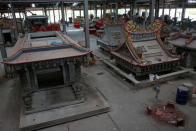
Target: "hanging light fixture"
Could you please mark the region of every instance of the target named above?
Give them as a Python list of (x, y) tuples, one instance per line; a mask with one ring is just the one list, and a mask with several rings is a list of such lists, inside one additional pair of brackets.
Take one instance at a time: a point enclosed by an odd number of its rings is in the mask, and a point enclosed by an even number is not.
[(8, 7), (11, 8), (11, 4), (8, 4)]
[(77, 6), (78, 4), (79, 3), (75, 2), (71, 5), (73, 6)]
[(33, 2), (31, 5), (34, 9), (35, 5)]

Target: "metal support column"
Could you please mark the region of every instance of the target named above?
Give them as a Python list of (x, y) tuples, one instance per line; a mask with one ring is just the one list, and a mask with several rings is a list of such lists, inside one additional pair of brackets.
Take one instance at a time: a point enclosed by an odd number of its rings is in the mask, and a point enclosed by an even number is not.
[(55, 16), (55, 10), (53, 6), (53, 13), (54, 23), (56, 23)]
[[(145, 8), (145, 19), (147, 16), (147, 12), (148, 14), (147, 8)], [(145, 22), (145, 21), (144, 20), (144, 22)]]
[(74, 22), (75, 15), (75, 11), (76, 10), (72, 9), (73, 20)]
[(165, 0), (162, 0), (162, 20), (164, 20), (164, 14), (165, 4)]
[(25, 32), (23, 26), (23, 22), (22, 22), (24, 18), (22, 18), (21, 12), (19, 12), (20, 20), (21, 32), (22, 33), (24, 33)]
[(183, 0), (182, 3), (182, 11), (181, 20), (183, 20), (185, 16), (186, 4), (186, 0)]
[(171, 6), (169, 4), (169, 17), (171, 14)]
[(64, 6), (64, 2), (61, 2), (61, 10), (62, 20), (63, 32), (66, 32), (65, 17)]
[(19, 14), (20, 21), (22, 19), (21, 14), (21, 12), (18, 12)]
[(159, 0), (156, 0), (156, 1), (155, 5), (156, 3), (155, 12), (155, 18), (158, 18), (159, 16)]
[(175, 5), (175, 11), (174, 16), (176, 19), (177, 13), (177, 5)]
[(136, 10), (137, 5), (136, 0), (133, 0), (133, 13), (135, 16), (136, 12), (138, 13)]
[(89, 24), (88, 11), (88, 0), (84, 0), (84, 10), (85, 24), (85, 38), (86, 48), (89, 48), (90, 50), (90, 44), (89, 31)]
[(24, 11), (23, 13), (24, 17), (25, 21), (27, 17), (27, 13)]
[[(0, 34), (1, 32), (2, 38), (3, 43), (1, 44), (0, 45), (1, 57), (2, 55), (3, 61), (6, 57), (7, 59), (7, 53), (5, 45), (6, 44), (5, 41), (4, 36), (2, 34), (3, 34), (1, 28), (0, 30)], [(5, 74), (7, 77), (8, 72), (8, 68), (7, 65), (4, 65)]]
[(97, 4), (95, 2), (95, 18), (97, 18)]
[(2, 36), (2, 39), (3, 43), (1, 44), (0, 45), (2, 58), (5, 59), (3, 58), (7, 58), (7, 54), (5, 45), (5, 43), (6, 45), (5, 40), (2, 30), (0, 28), (0, 32)]
[[(59, 6), (57, 7), (59, 19), (60, 21), (62, 18), (63, 17), (59, 17), (63, 14), (60, 15), (60, 10)], [(58, 22), (58, 21), (57, 20), (57, 22)]]
[(67, 12), (66, 3), (64, 7), (65, 9), (65, 17), (66, 15), (65, 19), (67, 23), (68, 22), (67, 17)]
[(140, 8), (141, 7), (137, 6), (137, 13), (140, 14)]
[(47, 9), (48, 8), (44, 7), (44, 13), (46, 17), (47, 15)]
[[(125, 2), (125, 15), (127, 11), (126, 10), (126, 6), (127, 4)], [(118, 3), (117, 2), (117, 4), (118, 4)]]
[(115, 8), (116, 6), (115, 13), (115, 17), (117, 21), (118, 17), (118, 3), (116, 3), (116, 4)]
[(154, 14), (155, 4), (155, 0), (150, 0), (150, 9), (149, 14), (150, 18), (150, 22), (153, 22), (154, 20)]
[(50, 6), (48, 11), (49, 13), (48, 12), (48, 17), (49, 19), (51, 24), (51, 17), (50, 10)]
[(106, 2), (104, 2), (103, 5), (103, 17), (105, 17), (106, 13)]
[[(79, 9), (80, 17), (82, 17), (82, 11), (83, 10)], [(81, 7), (80, 6), (80, 8), (81, 8)]]
[(133, 15), (133, 11), (132, 6), (133, 8), (132, 4), (133, 6), (133, 2), (134, 1), (130, 0), (129, 7), (130, 5), (130, 14), (128, 15)]
[(134, 11), (134, 7), (135, 9), (134, 5), (135, 1), (133, 0), (131, 0), (130, 3), (130, 14), (129, 15), (130, 19), (133, 19)]
[(103, 9), (103, 4), (101, 4), (100, 6), (101, 10), (100, 8), (101, 12), (101, 14), (100, 18), (103, 18), (103, 11), (102, 13)]
[(14, 35), (14, 39), (16, 40), (18, 35), (18, 31), (17, 20), (15, 15), (14, 6), (12, 2), (9, 4), (11, 4), (11, 8), (12, 16), (13, 18), (16, 31), (13, 32), (15, 32)]
[(112, 14), (112, 4), (109, 4), (110, 8), (110, 14)]

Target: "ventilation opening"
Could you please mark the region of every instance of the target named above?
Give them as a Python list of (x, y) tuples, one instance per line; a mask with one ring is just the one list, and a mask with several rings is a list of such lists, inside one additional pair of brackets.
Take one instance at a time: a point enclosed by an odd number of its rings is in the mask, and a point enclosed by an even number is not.
[(11, 43), (12, 43), (11, 33), (3, 33), (4, 39), (6, 44), (8, 42)]
[(43, 72), (37, 74), (37, 78), (38, 84), (39, 89), (49, 88), (52, 87), (58, 87), (56, 86), (64, 85), (63, 73), (61, 69), (59, 68), (60, 69), (55, 69), (47, 70)]
[(57, 37), (56, 35), (48, 35), (46, 36), (32, 36), (31, 39), (35, 39), (44, 38)]

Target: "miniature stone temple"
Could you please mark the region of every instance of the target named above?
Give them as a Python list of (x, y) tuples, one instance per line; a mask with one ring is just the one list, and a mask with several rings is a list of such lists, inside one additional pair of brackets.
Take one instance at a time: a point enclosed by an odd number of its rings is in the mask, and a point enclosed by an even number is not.
[[(73, 42), (69, 37), (65, 36), (58, 32), (47, 32), (45, 33), (31, 33), (27, 34), (24, 38), (20, 38), (17, 43), (15, 47), (15, 52), (9, 55), (7, 59), (4, 60), (4, 63), (9, 71), (11, 76), (15, 74), (15, 73), (19, 74), (20, 78), (23, 88), (23, 97), (25, 108), (25, 113), (31, 113), (61, 106), (66, 105), (71, 103), (82, 102), (83, 100), (82, 94), (81, 87), (76, 84), (80, 79), (81, 71), (80, 65), (84, 63), (87, 56), (90, 52)], [(46, 100), (50, 100), (51, 97), (54, 97), (55, 92), (49, 92), (55, 89), (60, 89), (56, 91), (56, 93), (65, 92), (63, 93), (69, 92), (70, 97), (65, 98), (62, 93), (52, 104), (51, 100), (48, 104)], [(41, 96), (46, 93), (48, 93), (46, 96), (49, 98), (41, 98)]]
[(132, 72), (137, 76), (142, 76), (147, 75), (151, 73), (157, 73), (171, 70), (175, 67), (179, 65), (179, 62), (180, 58), (176, 55), (171, 54), (164, 46), (164, 45), (160, 38), (159, 33), (160, 29), (158, 21), (154, 23), (152, 28), (147, 30), (141, 29), (137, 27), (138, 26), (131, 22), (128, 22), (125, 26), (125, 30), (124, 30), (126, 38), (126, 42), (122, 44), (116, 49), (111, 52), (112, 55), (116, 61), (117, 64), (126, 69)]

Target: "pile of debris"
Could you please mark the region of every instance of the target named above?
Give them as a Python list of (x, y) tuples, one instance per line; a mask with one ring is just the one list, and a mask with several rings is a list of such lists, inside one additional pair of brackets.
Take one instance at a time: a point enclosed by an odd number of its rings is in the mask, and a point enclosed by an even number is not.
[(181, 127), (185, 125), (185, 118), (183, 113), (176, 108), (175, 104), (174, 104), (170, 102), (166, 103), (168, 104), (161, 105), (157, 105), (150, 107), (152, 106), (148, 106), (146, 112), (147, 110), (147, 114), (151, 115), (154, 118), (158, 120), (163, 121), (170, 124), (174, 125), (178, 127), (181, 126)]

